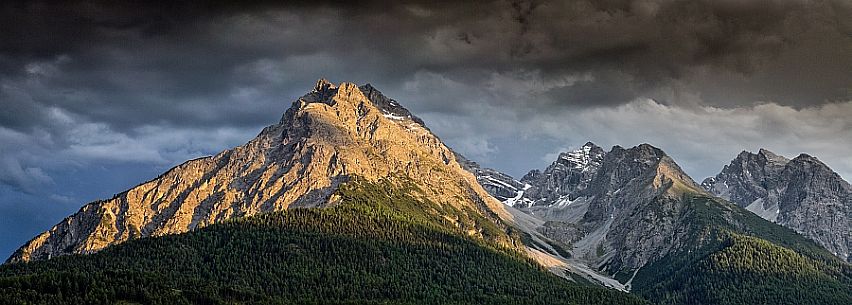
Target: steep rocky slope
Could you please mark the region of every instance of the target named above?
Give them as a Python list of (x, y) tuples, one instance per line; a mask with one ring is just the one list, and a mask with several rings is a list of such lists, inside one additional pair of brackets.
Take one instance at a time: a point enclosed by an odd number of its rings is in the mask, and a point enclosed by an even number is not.
[(491, 195), (502, 202), (511, 202), (519, 197), (528, 186), (506, 174), (491, 168), (483, 168), (477, 163), (466, 158), (458, 153), (456, 153), (456, 158), (460, 165), (466, 170), (470, 172), (474, 175), (481, 186)]
[[(570, 246), (573, 256), (609, 274), (636, 270), (648, 262), (666, 255), (671, 248), (676, 246), (682, 237), (680, 214), (684, 208), (680, 198), (686, 193), (702, 193), (700, 187), (688, 177), (670, 157), (657, 148), (645, 144), (627, 149), (616, 146), (610, 152), (597, 154), (584, 166), (571, 166), (574, 175), (562, 175), (563, 179), (540, 179), (548, 182), (540, 189), (555, 189), (559, 191), (546, 197), (537, 197), (538, 203), (522, 210), (546, 221), (539, 229), (544, 235)], [(561, 185), (561, 188), (548, 188), (547, 185)]]
[(610, 278), (617, 274), (631, 274), (649, 262), (667, 255), (685, 237), (683, 227), (689, 226), (682, 221), (685, 205), (682, 199), (685, 194), (701, 194), (706, 193), (662, 150), (646, 144), (627, 149), (617, 146), (608, 153), (593, 143), (587, 143), (577, 150), (560, 154), (558, 158), (543, 171), (533, 170), (518, 182), (525, 185), (525, 189), (518, 192), (516, 197), (503, 200), (504, 203), (529, 215), (528, 226), (542, 240), (540, 250), (547, 252), (548, 245), (563, 249), (565, 253), (555, 255), (565, 259), (570, 271), (587, 275), (597, 281), (615, 288), (629, 289), (629, 282), (623, 278), (620, 283)]
[(657, 304), (846, 304), (852, 300), (852, 265), (841, 261), (815, 243), (792, 231), (757, 216), (745, 209), (710, 194), (683, 172), (673, 159), (658, 148), (645, 144), (627, 149), (617, 146), (607, 153), (587, 154), (598, 158), (571, 158), (579, 162), (566, 162), (565, 156), (588, 156), (584, 152), (593, 152), (592, 145), (588, 144), (583, 148), (563, 155), (544, 171), (532, 173), (522, 180), (530, 186), (520, 196), (528, 199), (513, 204), (525, 214), (524, 223), (534, 237), (533, 246), (545, 253), (555, 247), (563, 250), (553, 256), (570, 271), (607, 286), (636, 293)]
[[(371, 180), (392, 176), (410, 179), (422, 189), (420, 197), (463, 212), (450, 218), (471, 235), (479, 236), (481, 228), (466, 219), (484, 216), (501, 225), (499, 218), (510, 218), (503, 206), (486, 193), (471, 174), (461, 168), (452, 152), (414, 116), (397, 102), (386, 97), (370, 85), (359, 87), (348, 82), (337, 86), (321, 79), (312, 91), (295, 101), (278, 123), (264, 128), (257, 137), (243, 145), (212, 156), (188, 161), (151, 180), (106, 200), (89, 203), (77, 212), (25, 244), (9, 258), (9, 262), (38, 260), (71, 253), (92, 253), (110, 245), (141, 237), (181, 233), (232, 218), (298, 207), (321, 207), (335, 204), (334, 191), (353, 174)], [(512, 243), (507, 236), (490, 236), (504, 243)]]
[(815, 241), (839, 257), (848, 261), (852, 261), (850, 254), (852, 250), (852, 186), (815, 157), (802, 154), (790, 160), (762, 148), (758, 153), (742, 152), (715, 177), (708, 178), (701, 184), (704, 188), (716, 195), (739, 205), (766, 219), (792, 229)]
[(543, 171), (532, 170), (521, 179), (521, 183), (531, 185), (524, 193), (523, 199), (517, 202), (526, 206), (548, 206), (563, 199), (574, 200), (569, 198), (590, 187), (590, 183), (601, 166), (606, 152), (600, 147), (590, 142), (588, 142), (577, 150), (561, 153), (554, 162)]

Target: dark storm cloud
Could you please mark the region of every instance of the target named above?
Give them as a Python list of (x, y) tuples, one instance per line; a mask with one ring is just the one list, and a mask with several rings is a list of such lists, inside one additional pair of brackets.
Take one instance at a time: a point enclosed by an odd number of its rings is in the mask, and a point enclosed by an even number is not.
[[(179, 124), (218, 124), (223, 118), (215, 113), (228, 113), (230, 123), (252, 125), (255, 114), (273, 105), (283, 91), (290, 97), (320, 72), (395, 86), (418, 71), (435, 72), (463, 82), (483, 76), (469, 71), (507, 73), (520, 69), (540, 71), (547, 80), (567, 75), (613, 71), (630, 76), (617, 90), (646, 95), (658, 88), (707, 70), (726, 75), (718, 82), (756, 73), (786, 51), (802, 44), (813, 44), (843, 36), (847, 39), (833, 42), (837, 46), (849, 45), (848, 26), (841, 17), (849, 5), (827, 1), (647, 1), (560, 1), (454, 3), (406, 2), (388, 6), (379, 2), (350, 3), (290, 4), (255, 2), (248, 4), (148, 2), (132, 4), (93, 2), (54, 4), (36, 2), (4, 3), (0, 49), (5, 83), (33, 79), (32, 66), (41, 64), (56, 70), (54, 74), (36, 77), (51, 91), (47, 96), (26, 97), (47, 105), (58, 105), (70, 111), (125, 128), (157, 119)], [(812, 103), (847, 96), (840, 86), (851, 79), (848, 75), (817, 76), (818, 83), (802, 79), (791, 86), (767, 80), (735, 100), (776, 99), (775, 91), (809, 92), (827, 79), (836, 86), (829, 95), (820, 89), (819, 100), (784, 100), (789, 103)], [(260, 87), (278, 92), (273, 95), (252, 98), (251, 105), (233, 105), (233, 96)], [(819, 65), (847, 68), (852, 64), (852, 59), (837, 51)], [(263, 62), (280, 72), (279, 79), (257, 78)], [(554, 103), (587, 105), (598, 99), (557, 99)], [(583, 83), (586, 87), (609, 86), (606, 75), (594, 75), (599, 84)], [(700, 79), (689, 89), (701, 92)], [(603, 98), (603, 106), (619, 102)], [(39, 112), (21, 112), (21, 116), (35, 115)], [(630, 100), (616, 96), (622, 104)]]
[[(318, 77), (374, 83), (402, 99), (412, 98), (414, 111), (450, 114), (490, 107), (510, 107), (523, 119), (557, 107), (577, 108), (606, 107), (628, 103), (638, 97), (649, 97), (667, 104), (683, 103), (683, 91), (697, 104), (733, 107), (764, 101), (800, 107), (847, 99), (852, 95), (852, 57), (850, 52), (850, 4), (842, 1), (744, 1), (608, 0), (602, 1), (481, 1), (472, 3), (404, 1), (389, 5), (382, 2), (221, 2), (53, 2), (47, 1), (3, 2), (0, 11), (0, 95), (5, 111), (0, 117), (0, 126), (27, 133), (40, 128), (61, 143), (65, 130), (52, 123), (51, 113), (64, 113), (75, 121), (99, 124), (116, 133), (137, 137), (141, 126), (254, 128), (275, 120), (293, 98), (301, 94)], [(452, 83), (466, 89), (446, 96)]]
[(373, 84), (421, 116), (442, 139), (469, 156), (516, 175), (548, 163), (556, 153), (591, 140), (606, 146), (652, 142), (672, 153), (690, 173), (699, 177), (710, 175), (740, 150), (765, 146), (789, 156), (802, 151), (820, 156), (847, 178), (852, 174), (852, 128), (847, 118), (852, 115), (852, 2), (841, 0), (582, 0), (574, 1), (383, 1), (297, 2), (155, 1), (2, 1), (0, 11), (0, 198), (28, 198), (25, 202), (81, 201), (59, 177), (73, 171), (96, 178), (87, 168), (96, 165), (108, 169), (129, 165), (161, 168), (243, 143), (266, 125), (276, 122), (293, 99), (305, 93), (317, 78)]

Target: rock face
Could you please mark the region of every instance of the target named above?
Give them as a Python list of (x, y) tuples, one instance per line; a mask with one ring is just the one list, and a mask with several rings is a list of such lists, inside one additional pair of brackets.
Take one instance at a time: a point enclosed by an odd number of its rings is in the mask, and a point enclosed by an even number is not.
[(617, 146), (603, 155), (599, 162), (593, 162), (594, 166), (584, 168), (583, 176), (592, 178), (571, 180), (579, 181), (574, 188), (564, 194), (533, 206), (524, 210), (547, 221), (541, 230), (545, 235), (571, 246), (574, 256), (610, 274), (641, 268), (648, 262), (664, 256), (679, 243), (683, 235), (683, 218), (686, 207), (682, 197), (686, 193), (703, 193), (700, 187), (663, 151), (650, 145), (644, 144), (628, 149)]
[[(561, 155), (543, 171), (533, 170), (518, 182), (526, 185), (526, 190), (519, 193), (517, 199), (511, 198), (503, 202), (530, 215), (538, 220), (535, 230), (546, 238), (564, 246), (570, 254), (569, 264), (583, 268), (588, 267), (607, 276), (627, 273), (626, 278), (648, 263), (663, 257), (683, 244), (691, 223), (687, 220), (692, 208), (685, 198), (690, 194), (709, 195), (682, 170), (674, 160), (658, 148), (645, 144), (626, 149), (616, 145), (609, 153), (589, 142), (578, 149)], [(629, 280), (624, 279), (609, 286), (629, 290)]]
[(780, 188), (782, 183), (779, 179), (783, 170), (790, 160), (766, 150), (761, 149), (757, 154), (746, 152), (741, 153), (715, 177), (705, 179), (702, 183), (702, 187), (715, 195), (740, 205), (768, 220), (775, 221), (778, 215), (778, 194), (770, 191)]
[(815, 241), (842, 259), (852, 262), (850, 251), (852, 247), (852, 186), (815, 157), (804, 154), (790, 160), (762, 149), (758, 153), (742, 152), (716, 176), (705, 179), (701, 186), (711, 193), (735, 203), (751, 211), (764, 218), (794, 230)]
[(531, 185), (525, 192), (521, 200), (515, 203), (528, 207), (533, 206), (546, 206), (557, 202), (561, 199), (573, 200), (581, 192), (590, 187), (590, 183), (602, 165), (606, 152), (600, 147), (592, 143), (588, 142), (577, 150), (561, 153), (556, 160), (542, 172), (537, 170), (531, 171), (521, 179), (521, 183)]
[[(10, 257), (8, 262), (38, 260), (71, 253), (89, 253), (135, 238), (180, 233), (232, 218), (297, 207), (323, 207), (336, 202), (332, 195), (338, 186), (354, 174), (372, 180), (385, 177), (404, 177), (411, 180), (424, 191), (420, 195), (431, 201), (472, 213), (479, 213), (497, 222), (508, 215), (502, 205), (487, 194), (479, 185), (473, 175), (462, 169), (452, 151), (427, 129), (422, 121), (396, 102), (369, 85), (359, 87), (350, 83), (335, 85), (320, 79), (312, 91), (295, 101), (278, 123), (264, 128), (257, 137), (243, 145), (212, 156), (188, 161), (151, 180), (124, 192), (111, 199), (89, 203), (77, 212), (25, 244)], [(476, 228), (469, 228), (470, 235), (478, 235)]]
[(533, 170), (528, 173), (520, 180), (516, 180), (510, 176), (491, 168), (482, 168), (476, 163), (457, 154), (459, 161), (465, 169), (474, 174), (481, 185), (494, 197), (507, 205), (519, 208), (529, 208), (535, 206), (548, 206), (559, 203), (563, 199), (569, 199), (573, 195), (575, 196), (588, 187), (601, 165), (606, 152), (600, 147), (592, 143), (588, 142), (577, 150), (561, 153), (556, 160), (543, 171)]
[(480, 185), (491, 195), (502, 202), (510, 202), (514, 199), (518, 199), (525, 189), (530, 186), (516, 180), (508, 175), (491, 168), (483, 168), (477, 163), (468, 159), (457, 153), (456, 154), (456, 159), (464, 169), (474, 174)]

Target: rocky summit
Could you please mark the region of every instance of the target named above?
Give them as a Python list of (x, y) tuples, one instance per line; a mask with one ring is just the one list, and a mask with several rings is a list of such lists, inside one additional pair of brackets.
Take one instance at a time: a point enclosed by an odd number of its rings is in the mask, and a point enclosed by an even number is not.
[(842, 259), (852, 261), (850, 254), (852, 247), (852, 186), (818, 159), (806, 154), (802, 154), (791, 160), (761, 148), (758, 153), (742, 152), (716, 176), (705, 179), (702, 185), (705, 189), (720, 197), (735, 203), (764, 218), (794, 230), (815, 241)]
[(527, 175), (526, 181), (542, 184), (532, 186), (528, 190), (538, 190), (527, 197), (535, 204), (520, 209), (546, 221), (538, 230), (548, 237), (569, 245), (574, 257), (610, 273), (615, 273), (621, 270), (636, 270), (650, 261), (664, 256), (684, 236), (676, 229), (681, 225), (682, 197), (683, 193), (703, 193), (700, 187), (686, 175), (674, 161), (660, 149), (646, 144), (627, 149), (617, 146), (607, 153), (592, 144), (586, 144), (580, 151), (592, 151), (591, 158), (564, 158), (568, 156), (578, 156), (576, 152), (563, 155), (543, 172), (532, 179)]
[[(532, 229), (542, 239), (557, 245), (566, 251), (562, 254), (571, 270), (614, 288), (629, 290), (630, 280), (617, 281), (611, 278), (615, 273), (627, 273), (628, 277), (650, 262), (661, 258), (677, 248), (686, 237), (685, 225), (688, 206), (684, 199), (684, 194), (707, 194), (702, 188), (683, 172), (673, 159), (658, 148), (645, 144), (630, 148), (614, 147), (608, 152), (590, 142), (574, 150), (560, 154), (554, 162), (542, 171), (532, 170), (519, 181), (498, 183), (508, 186), (498, 190), (517, 190), (513, 198), (500, 193), (504, 203), (534, 218)], [(480, 182), (490, 184), (494, 177), (503, 177), (489, 172)], [(482, 175), (483, 171), (474, 166), (474, 174)], [(515, 185), (524, 185), (519, 190)], [(495, 189), (486, 187), (491, 192)]]
[(600, 147), (590, 142), (588, 142), (577, 150), (561, 153), (554, 162), (543, 171), (532, 170), (521, 179), (521, 183), (531, 186), (524, 193), (521, 199), (514, 203), (529, 206), (545, 206), (557, 203), (561, 199), (570, 199), (572, 195), (576, 198), (580, 192), (590, 187), (590, 183), (602, 165), (606, 152)]
[[(188, 161), (173, 168), (156, 178), (123, 192), (112, 198), (90, 203), (49, 230), (33, 238), (14, 253), (7, 262), (39, 260), (72, 253), (92, 253), (108, 246), (143, 237), (182, 233), (226, 220), (265, 212), (334, 205), (338, 199), (332, 196), (339, 185), (352, 176), (373, 180), (390, 177), (402, 177), (410, 180), (422, 190), (419, 197), (469, 213), (478, 213), (496, 222), (508, 217), (503, 205), (488, 195), (471, 174), (461, 168), (453, 152), (425, 127), (424, 123), (396, 101), (385, 96), (370, 85), (358, 86), (351, 83), (336, 85), (321, 78), (310, 92), (294, 101), (278, 123), (264, 128), (258, 136), (241, 146), (211, 156)], [(479, 235), (477, 227), (468, 227), (469, 235)]]

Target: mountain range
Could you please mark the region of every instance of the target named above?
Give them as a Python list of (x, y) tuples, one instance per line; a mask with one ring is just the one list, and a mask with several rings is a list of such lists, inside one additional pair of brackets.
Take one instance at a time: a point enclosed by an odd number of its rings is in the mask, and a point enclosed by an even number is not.
[(484, 168), (446, 146), (420, 119), (370, 85), (333, 84), (321, 78), (310, 92), (293, 102), (279, 122), (265, 128), (248, 143), (213, 156), (191, 160), (110, 199), (93, 202), (23, 245), (0, 268), (0, 295), (20, 303), (48, 303), (50, 299), (89, 303), (202, 303), (209, 302), (384, 303), (629, 304), (849, 304), (852, 300), (852, 267), (849, 260), (852, 187), (817, 159), (804, 154), (790, 161), (762, 149), (758, 154), (742, 153), (718, 175), (699, 184), (686, 174), (669, 154), (648, 144), (627, 148), (616, 146), (607, 151), (590, 142), (573, 151), (563, 153), (545, 170), (533, 170), (518, 180), (496, 170)]

